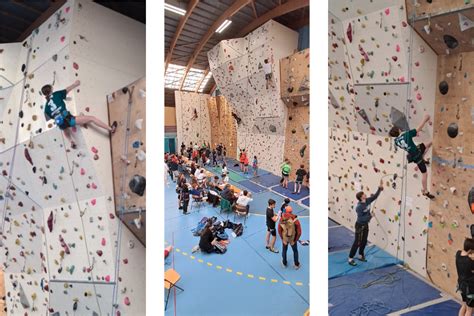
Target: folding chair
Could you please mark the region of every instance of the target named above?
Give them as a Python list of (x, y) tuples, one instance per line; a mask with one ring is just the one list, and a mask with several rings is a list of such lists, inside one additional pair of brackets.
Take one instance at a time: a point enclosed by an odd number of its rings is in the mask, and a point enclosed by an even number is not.
[(236, 205), (234, 212), (234, 221), (235, 223), (236, 216), (244, 216), (244, 225), (246, 228), (246, 220), (248, 216), (249, 212), (249, 210), (244, 206)]
[(193, 209), (193, 205), (197, 205), (196, 206), (198, 209), (199, 210), (204, 202), (207, 200), (207, 197), (198, 196), (194, 195), (192, 195), (192, 200), (190, 208), (191, 211)]
[[(225, 212), (229, 213), (228, 214), (232, 211), (232, 207), (231, 202), (221, 197), (220, 204), (220, 213)], [(227, 217), (228, 219), (228, 216)]]
[(165, 271), (164, 278), (164, 286), (168, 291), (168, 292), (165, 305), (165, 311), (166, 311), (170, 293), (173, 287), (175, 287), (181, 290), (181, 292), (185, 290), (175, 284), (180, 280), (181, 277), (179, 273), (178, 273), (173, 269), (167, 269), (169, 270)]

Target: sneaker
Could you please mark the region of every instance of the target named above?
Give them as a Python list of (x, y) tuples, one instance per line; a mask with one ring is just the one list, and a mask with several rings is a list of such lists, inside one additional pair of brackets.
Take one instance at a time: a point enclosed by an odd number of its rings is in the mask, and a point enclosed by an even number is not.
[(192, 253), (194, 253), (200, 250), (200, 249), (199, 245), (197, 245), (192, 248)]
[(349, 259), (348, 264), (352, 266), (356, 266), (357, 264), (353, 259)]
[(283, 268), (287, 268), (287, 265), (283, 263), (283, 259), (281, 262), (281, 264)]
[(358, 260), (363, 262), (367, 262), (366, 258), (364, 257), (366, 256), (360, 255), (358, 259)]
[(436, 197), (429, 192), (426, 192), (422, 194), (427, 197), (431, 200), (434, 200), (435, 198)]
[(271, 248), (267, 245), (266, 244), (266, 249), (269, 250)]
[(301, 264), (296, 265), (295, 263), (294, 268), (296, 270), (298, 270), (301, 266)]
[(275, 253), (279, 253), (279, 250), (274, 248), (268, 248), (271, 252)]

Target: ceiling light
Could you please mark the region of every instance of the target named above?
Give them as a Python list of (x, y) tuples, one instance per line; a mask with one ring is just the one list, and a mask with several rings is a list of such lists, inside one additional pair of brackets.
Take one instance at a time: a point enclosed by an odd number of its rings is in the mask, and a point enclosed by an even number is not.
[(216, 31), (216, 33), (221, 33), (233, 22), (229, 20), (225, 20), (219, 27)]
[(165, 3), (165, 10), (167, 10), (183, 16), (186, 14), (186, 10), (184, 10), (178, 7)]

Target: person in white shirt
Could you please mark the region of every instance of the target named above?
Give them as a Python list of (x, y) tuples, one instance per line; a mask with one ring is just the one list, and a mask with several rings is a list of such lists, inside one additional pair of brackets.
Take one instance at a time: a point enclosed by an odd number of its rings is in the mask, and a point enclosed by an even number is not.
[(246, 207), (248, 213), (249, 209), (249, 203), (254, 200), (251, 197), (251, 193), (250, 193), (246, 190), (244, 190), (240, 195), (236, 202), (236, 205), (238, 205), (242, 207)]
[(205, 170), (202, 168), (201, 167), (199, 174), (197, 175), (197, 179), (200, 186), (206, 187), (206, 181), (207, 177), (205, 173)]
[(198, 177), (201, 172), (201, 169), (198, 165), (194, 174), (194, 175), (197, 179)]
[(268, 84), (270, 83), (273, 89), (274, 88), (276, 87), (273, 85), (272, 76), (272, 67), (267, 58), (266, 60), (265, 58), (263, 68), (265, 74), (266, 86), (267, 91), (268, 89)]
[(227, 184), (229, 182), (229, 178), (227, 174), (228, 173), (223, 173), (222, 176), (222, 180), (223, 184)]

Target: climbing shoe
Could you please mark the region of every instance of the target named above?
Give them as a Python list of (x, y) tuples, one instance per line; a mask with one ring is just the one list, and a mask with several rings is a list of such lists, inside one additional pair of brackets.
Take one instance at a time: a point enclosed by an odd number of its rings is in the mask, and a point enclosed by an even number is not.
[(366, 258), (365, 257), (365, 256), (360, 255), (358, 259), (358, 260), (363, 262), (367, 262)]

